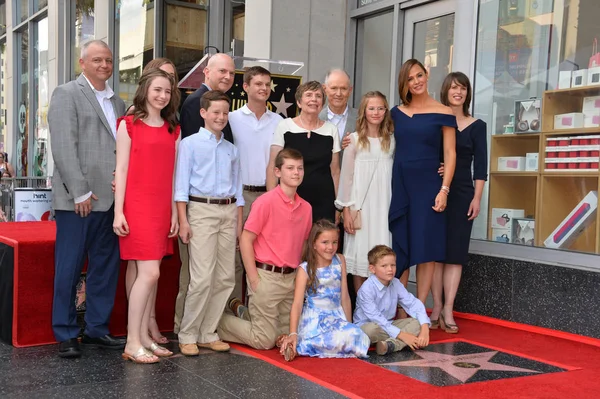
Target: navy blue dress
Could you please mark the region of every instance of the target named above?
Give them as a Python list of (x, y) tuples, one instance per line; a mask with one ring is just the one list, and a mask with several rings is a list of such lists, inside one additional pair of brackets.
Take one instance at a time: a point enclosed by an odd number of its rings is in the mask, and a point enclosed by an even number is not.
[(456, 167), (449, 194), (446, 211), (447, 219), (446, 263), (464, 265), (468, 262), (468, 253), (473, 220), (469, 221), (467, 214), (474, 195), (474, 180), (487, 180), (487, 128), (486, 123), (479, 119), (473, 122), (462, 131), (457, 130), (456, 149)]
[(393, 248), (397, 256), (397, 268), (396, 275), (399, 276), (412, 265), (434, 261), (444, 262), (446, 256), (446, 212), (437, 212), (432, 209), (442, 184), (442, 178), (438, 173), (442, 148), (442, 128), (445, 126), (457, 128), (455, 115), (435, 113), (416, 114), (410, 117), (396, 107), (391, 110), (391, 116), (394, 122), (394, 131), (396, 146), (392, 176), (392, 196), (389, 214), (389, 227), (392, 234)]

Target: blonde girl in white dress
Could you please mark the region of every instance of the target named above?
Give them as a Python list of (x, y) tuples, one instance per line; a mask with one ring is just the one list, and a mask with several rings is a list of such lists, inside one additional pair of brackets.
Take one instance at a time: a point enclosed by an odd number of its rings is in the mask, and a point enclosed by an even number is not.
[[(350, 142), (344, 151), (336, 207), (344, 207), (343, 216), (345, 233), (343, 253), (346, 259), (347, 272), (352, 275), (356, 292), (369, 275), (367, 254), (370, 249), (379, 244), (391, 246), (391, 234), (388, 227), (388, 213), (391, 200), (391, 180), (395, 143), (393, 135), (393, 125), (386, 96), (378, 91), (371, 91), (364, 95), (359, 106), (356, 132), (350, 135)], [(360, 210), (360, 218), (355, 217), (357, 210)], [(359, 218), (361, 227), (354, 226)]]

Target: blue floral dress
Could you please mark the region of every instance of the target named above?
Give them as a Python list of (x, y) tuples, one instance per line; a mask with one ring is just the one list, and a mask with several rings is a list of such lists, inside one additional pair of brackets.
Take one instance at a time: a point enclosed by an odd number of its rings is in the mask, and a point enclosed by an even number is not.
[[(307, 291), (298, 330), (298, 336), (297, 351), (299, 355), (326, 358), (337, 358), (366, 357), (370, 342), (368, 336), (357, 326), (347, 321), (341, 303), (341, 280), (342, 274), (340, 259), (335, 255), (331, 265), (317, 269), (318, 286), (316, 292)], [(300, 266), (306, 271), (307, 263), (303, 262)]]

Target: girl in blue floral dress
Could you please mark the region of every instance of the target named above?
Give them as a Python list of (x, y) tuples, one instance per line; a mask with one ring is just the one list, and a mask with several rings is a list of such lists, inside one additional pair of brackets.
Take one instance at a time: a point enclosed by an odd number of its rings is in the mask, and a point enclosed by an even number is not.
[(313, 225), (303, 256), (304, 261), (297, 270), (294, 299), (290, 315), (290, 334), (280, 342), (281, 352), (289, 361), (297, 355), (328, 358), (366, 357), (370, 342), (368, 336), (357, 326), (347, 320), (352, 320), (351, 305), (347, 287), (345, 259), (342, 255), (336, 254), (338, 245), (338, 229), (331, 221), (321, 220)]

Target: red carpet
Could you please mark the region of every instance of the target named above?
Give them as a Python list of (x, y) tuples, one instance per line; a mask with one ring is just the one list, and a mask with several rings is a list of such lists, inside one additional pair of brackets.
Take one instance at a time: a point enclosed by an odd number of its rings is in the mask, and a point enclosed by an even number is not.
[[(349, 397), (358, 398), (475, 398), (595, 398), (600, 397), (600, 341), (582, 337), (582, 342), (547, 335), (542, 333), (526, 331), (486, 322), (457, 318), (460, 329), (460, 334), (451, 335), (438, 330), (431, 331), (431, 343), (453, 340), (459, 340), (566, 369), (567, 371), (440, 387), (431, 385), (358, 359), (326, 359), (298, 358), (292, 362), (285, 362), (276, 350), (260, 351), (241, 345), (233, 345), (238, 349), (320, 384)], [(578, 339), (578, 336), (567, 334), (563, 336)], [(526, 326), (522, 326), (526, 329), (537, 330)]]
[[(55, 222), (20, 222), (18, 223), (0, 223), (0, 241), (14, 248), (14, 276), (12, 344), (16, 347), (50, 344), (55, 342), (51, 326), (54, 271), (54, 256)], [(157, 322), (163, 331), (172, 331), (175, 302), (178, 289), (179, 267), (179, 256), (175, 245), (176, 254), (163, 260), (158, 288), (157, 313)], [(111, 333), (123, 336), (126, 332), (126, 321), (127, 307), (124, 282), (125, 278), (126, 262), (122, 262), (118, 289), (110, 325)]]

